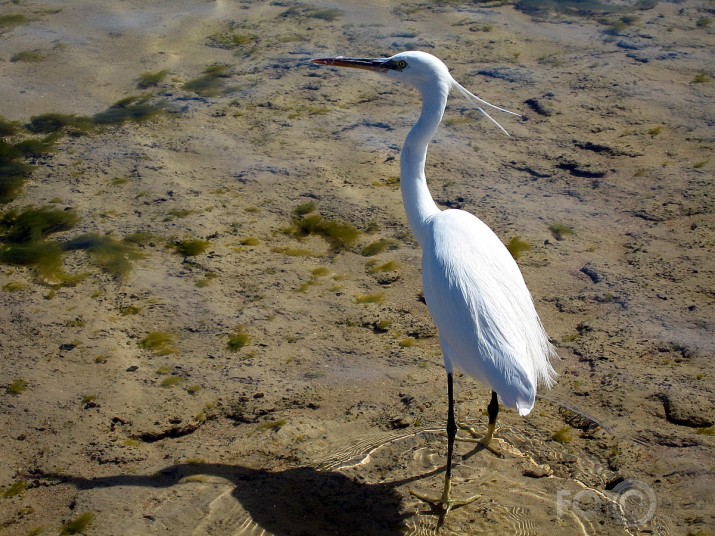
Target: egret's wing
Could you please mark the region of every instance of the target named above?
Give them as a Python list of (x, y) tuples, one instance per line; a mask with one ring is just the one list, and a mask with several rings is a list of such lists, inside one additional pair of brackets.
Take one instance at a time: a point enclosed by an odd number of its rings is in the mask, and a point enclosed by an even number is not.
[(447, 362), (456, 368), (483, 381), (499, 394), (504, 404), (518, 409), (521, 414), (527, 414), (533, 406), (538, 379), (550, 384), (554, 373), (548, 361), (553, 352), (539, 320), (530, 295), (518, 267), (506, 248), (488, 227), (472, 215), (463, 211), (450, 210), (439, 213), (432, 221), (433, 231), (431, 240), (425, 246), (423, 257), (423, 274), (425, 298), (438, 330)]

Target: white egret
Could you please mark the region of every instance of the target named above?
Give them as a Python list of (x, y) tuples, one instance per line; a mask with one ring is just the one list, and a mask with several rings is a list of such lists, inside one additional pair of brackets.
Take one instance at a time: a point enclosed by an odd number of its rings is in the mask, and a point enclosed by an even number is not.
[(476, 104), (480, 111), (506, 133), (504, 129), (484, 111), (483, 106), (518, 115), (490, 104), (469, 92), (455, 81), (442, 61), (426, 52), (410, 51), (379, 59), (332, 58), (312, 59), (313, 64), (370, 70), (413, 86), (420, 92), (423, 103), (420, 117), (407, 136), (402, 150), (400, 183), (403, 201), (410, 227), (423, 250), (422, 272), (425, 301), (437, 327), (447, 375), (449, 404), (447, 428), (448, 448), (444, 489), (441, 497), (434, 499), (412, 492), (418, 497), (441, 507), (445, 516), (452, 507), (470, 503), (478, 496), (456, 501), (450, 497), (453, 447), (458, 427), (454, 414), (453, 371), (457, 369), (485, 383), (492, 391), (487, 432), (479, 441), (488, 449), (498, 453), (490, 444), (499, 408), (498, 398), (506, 406), (517, 410), (520, 415), (527, 415), (534, 406), (537, 384), (551, 385), (556, 374), (549, 361), (555, 351), (549, 342), (519, 268), (507, 249), (489, 227), (473, 215), (462, 210), (440, 210), (430, 195), (425, 176), (425, 163), (428, 146), (442, 119), (450, 89), (455, 88)]

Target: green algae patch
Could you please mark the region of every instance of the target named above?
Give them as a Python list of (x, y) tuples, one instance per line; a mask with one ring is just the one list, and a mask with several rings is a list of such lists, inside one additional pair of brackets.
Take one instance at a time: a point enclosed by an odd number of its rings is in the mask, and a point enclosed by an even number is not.
[(84, 251), (88, 253), (90, 262), (117, 279), (123, 279), (131, 269), (131, 260), (142, 257), (132, 243), (92, 233), (84, 234), (63, 243), (49, 239), (50, 235), (73, 229), (80, 219), (73, 211), (62, 210), (49, 207), (27, 208), (21, 211), (11, 210), (0, 216), (0, 262), (11, 265), (31, 267), (43, 282), (53, 285), (72, 285), (83, 279), (85, 275), (70, 275), (63, 271), (63, 258), (66, 253), (74, 251)]
[(41, 279), (52, 284), (67, 282), (73, 279), (62, 271), (62, 248), (57, 242), (45, 240), (51, 234), (68, 230), (74, 227), (78, 220), (77, 216), (71, 211), (64, 211), (47, 207), (29, 208), (19, 212), (14, 210), (7, 212), (0, 217), (0, 262), (11, 265), (32, 267)]
[(116, 279), (124, 279), (132, 269), (131, 260), (143, 257), (129, 242), (117, 240), (109, 236), (90, 233), (82, 235), (69, 241), (64, 247), (64, 251), (85, 251), (89, 254), (91, 262)]
[(86, 531), (94, 520), (94, 515), (90, 512), (86, 512), (79, 515), (71, 521), (63, 525), (60, 531), (61, 536), (80, 534)]
[(139, 346), (143, 349), (150, 351), (154, 355), (160, 356), (173, 354), (178, 352), (174, 346), (176, 337), (172, 333), (157, 331), (155, 331), (148, 334), (139, 342)]
[(15, 134), (18, 131), (19, 125), (17, 122), (8, 120), (1, 116), (0, 117), (0, 137), (10, 136)]
[(156, 103), (150, 102), (152, 95), (141, 95), (139, 96), (130, 96), (120, 100), (111, 106), (106, 111), (93, 115), (92, 120), (95, 125), (115, 125), (129, 121), (136, 122), (142, 122), (152, 119), (165, 112), (165, 106), (162, 102)]
[(44, 282), (51, 285), (62, 284), (74, 284), (79, 280), (67, 274), (63, 270), (62, 249), (56, 242), (42, 240), (23, 244), (14, 244), (0, 247), (0, 262), (16, 266), (24, 266), (32, 268), (38, 277)]
[(364, 256), (374, 256), (379, 254), (383, 252), (388, 249), (394, 249), (397, 247), (397, 243), (391, 239), (380, 239), (364, 247), (360, 253)]
[(229, 67), (224, 65), (214, 65), (208, 67), (203, 71), (203, 75), (188, 81), (183, 85), (183, 89), (193, 92), (203, 97), (212, 97), (224, 95), (232, 91), (226, 84), (226, 79), (230, 78)]
[(189, 240), (184, 240), (176, 242), (173, 246), (177, 252), (185, 257), (197, 256), (205, 252), (210, 245), (210, 242), (197, 239), (191, 239)]
[(322, 237), (330, 244), (331, 248), (334, 252), (342, 251), (351, 247), (356, 243), (360, 235), (360, 231), (349, 223), (335, 220), (328, 220), (317, 214), (313, 214), (312, 211), (302, 216), (300, 210), (297, 215), (294, 211), (293, 225), (287, 232), (297, 238), (302, 238), (311, 235), (317, 235)]
[(514, 236), (506, 245), (507, 250), (508, 250), (512, 257), (516, 260), (525, 252), (531, 249), (531, 245), (522, 239), (518, 236)]
[(111, 105), (108, 109), (93, 116), (80, 116), (72, 114), (48, 113), (31, 117), (30, 121), (25, 128), (32, 133), (43, 133), (48, 134), (62, 131), (72, 135), (78, 135), (87, 134), (102, 126), (108, 126), (120, 124), (126, 122), (140, 122), (152, 119), (164, 113), (167, 106), (161, 102), (151, 102), (152, 95), (137, 95), (124, 98)]
[(26, 129), (33, 133), (43, 133), (48, 134), (58, 132), (63, 130), (74, 134), (85, 134), (91, 131), (94, 127), (93, 121), (90, 117), (74, 115), (75, 114), (48, 113), (30, 117), (30, 122), (26, 125)]
[(169, 73), (169, 70), (161, 70), (156, 72), (144, 72), (139, 75), (137, 82), (137, 87), (140, 89), (146, 89), (157, 86), (164, 80)]
[(250, 334), (246, 332), (245, 327), (239, 326), (235, 332), (230, 334), (227, 345), (227, 349), (233, 352), (238, 352), (245, 346), (251, 343), (251, 338)]
[(12, 395), (16, 396), (24, 393), (28, 385), (27, 381), (20, 379), (16, 379), (10, 384), (6, 388), (6, 393)]
[(0, 34), (10, 30), (18, 26), (28, 23), (30, 19), (25, 16), (21, 14), (12, 14), (0, 16)]
[(9, 60), (14, 63), (21, 62), (34, 63), (38, 63), (43, 61), (47, 58), (38, 51), (30, 50), (22, 51), (15, 54)]
[(0, 217), (0, 239), (5, 242), (18, 243), (26, 243), (40, 240), (45, 238), (51, 234), (72, 229), (77, 223), (79, 219), (73, 211), (66, 211), (48, 207), (28, 208), (20, 212), (13, 210), (6, 213)]
[[(42, 138), (30, 138), (12, 143), (0, 137), (0, 203), (6, 203), (16, 198), (19, 194), (26, 179), (30, 177), (34, 167), (28, 163), (26, 159), (40, 157), (54, 151), (54, 144), (57, 139), (53, 134)], [(0, 119), (0, 136), (9, 136), (16, 134), (18, 126)]]

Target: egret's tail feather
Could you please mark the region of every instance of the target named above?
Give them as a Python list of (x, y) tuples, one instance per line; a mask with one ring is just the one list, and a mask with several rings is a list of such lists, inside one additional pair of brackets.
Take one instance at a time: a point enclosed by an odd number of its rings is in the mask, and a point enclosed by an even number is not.
[(485, 105), (496, 110), (521, 117), (521, 114), (496, 106), (486, 101), (475, 95), (461, 85), (456, 80), (452, 79), (452, 85), (466, 97), (476, 103), (477, 109), (504, 132), (508, 136), (509, 136), (508, 132), (493, 118), (479, 105), (481, 104)]

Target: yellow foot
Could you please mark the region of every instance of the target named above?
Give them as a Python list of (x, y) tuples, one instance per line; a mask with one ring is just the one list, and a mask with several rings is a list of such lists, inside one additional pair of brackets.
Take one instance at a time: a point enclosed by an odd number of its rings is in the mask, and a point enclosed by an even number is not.
[[(489, 424), (485, 435), (481, 436), (478, 432), (468, 425), (460, 422), (458, 425), (459, 429), (465, 430), (472, 436), (472, 440), (480, 444), (484, 448), (500, 458), (504, 458), (504, 454), (498, 449), (491, 444), (495, 428), (495, 424)], [(470, 439), (462, 439), (468, 441)]]
[(439, 514), (442, 522), (451, 510), (470, 504), (480, 497), (482, 495), (475, 495), (465, 499), (451, 499), (448, 492), (446, 497), (444, 494), (440, 498), (432, 497), (410, 490), (410, 494), (419, 499), (431, 505), (435, 509), (439, 510)]

